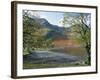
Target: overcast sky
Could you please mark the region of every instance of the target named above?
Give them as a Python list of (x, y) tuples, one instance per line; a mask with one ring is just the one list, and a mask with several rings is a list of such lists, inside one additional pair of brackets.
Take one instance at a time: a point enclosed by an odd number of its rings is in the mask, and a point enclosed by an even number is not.
[[(30, 11), (28, 11), (30, 14), (40, 18), (45, 18), (50, 24), (57, 25), (59, 26), (62, 27), (63, 25), (61, 24), (61, 20), (63, 20), (64, 12), (56, 12), (56, 11), (34, 11), (34, 10), (30, 10)], [(72, 16), (78, 16), (79, 15), (79, 13), (75, 13), (75, 12), (66, 12), (67, 14), (68, 15), (72, 17)], [(67, 26), (66, 27), (69, 27), (70, 26), (70, 24), (67, 24)], [(90, 23), (90, 20), (87, 21), (88, 23)], [(84, 13), (84, 14), (88, 14), (88, 13)], [(91, 15), (89, 14), (89, 15)], [(27, 10), (26, 10), (27, 11)], [(64, 27), (65, 27), (65, 26)]]
[(49, 23), (50, 22), (52, 24), (62, 26), (60, 22), (60, 21), (63, 17), (63, 13), (59, 12), (40, 12), (40, 17), (43, 18), (47, 19)]

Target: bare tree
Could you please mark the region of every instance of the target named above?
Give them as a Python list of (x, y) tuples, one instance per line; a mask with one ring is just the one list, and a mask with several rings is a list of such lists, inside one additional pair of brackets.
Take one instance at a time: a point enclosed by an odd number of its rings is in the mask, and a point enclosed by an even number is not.
[(64, 25), (62, 26), (67, 26), (67, 25), (71, 27), (71, 33), (73, 33), (74, 38), (79, 41), (81, 42), (81, 45), (82, 43), (85, 48), (87, 52), (88, 56), (88, 60), (86, 61), (88, 65), (89, 63), (90, 65), (91, 57), (90, 58), (91, 52), (90, 50), (91, 46), (91, 41), (90, 43), (91, 35), (90, 31), (91, 29), (91, 15), (88, 13), (65, 13), (63, 18), (62, 22)]

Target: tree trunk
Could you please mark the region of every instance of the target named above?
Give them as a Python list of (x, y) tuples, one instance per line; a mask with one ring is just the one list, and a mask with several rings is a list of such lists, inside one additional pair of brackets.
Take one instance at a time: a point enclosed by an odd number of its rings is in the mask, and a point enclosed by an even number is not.
[(85, 46), (88, 56), (87, 64), (90, 65), (91, 65), (91, 56), (90, 45), (86, 45), (86, 48)]

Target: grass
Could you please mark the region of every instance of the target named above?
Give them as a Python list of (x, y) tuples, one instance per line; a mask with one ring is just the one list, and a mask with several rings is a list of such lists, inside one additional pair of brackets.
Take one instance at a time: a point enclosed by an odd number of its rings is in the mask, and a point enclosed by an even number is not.
[(28, 63), (24, 63), (23, 65), (23, 69), (35, 69), (44, 68), (48, 68), (61, 67), (72, 67), (83, 66), (87, 66), (87, 64), (74, 63), (67, 63), (55, 64), (36, 64)]

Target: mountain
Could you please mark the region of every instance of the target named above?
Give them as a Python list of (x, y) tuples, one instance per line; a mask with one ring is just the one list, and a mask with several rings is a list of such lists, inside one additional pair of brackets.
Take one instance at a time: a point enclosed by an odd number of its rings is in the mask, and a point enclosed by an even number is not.
[(64, 34), (64, 29), (66, 29), (57, 25), (54, 25), (50, 23), (44, 18), (36, 17), (37, 16), (33, 16), (29, 18), (31, 19), (30, 20), (36, 21), (36, 22), (42, 26), (41, 29), (44, 29), (44, 33), (46, 33), (46, 37), (45, 35), (46, 38), (51, 38), (55, 39), (60, 38), (66, 38), (66, 36)]
[(33, 18), (34, 19), (38, 22), (36, 23), (40, 23), (38, 24), (42, 25), (43, 28), (47, 28), (53, 30), (60, 32), (64, 31), (63, 30), (63, 28), (56, 25), (54, 25), (50, 23), (44, 18), (35, 18), (37, 17)]

